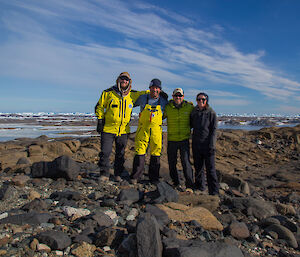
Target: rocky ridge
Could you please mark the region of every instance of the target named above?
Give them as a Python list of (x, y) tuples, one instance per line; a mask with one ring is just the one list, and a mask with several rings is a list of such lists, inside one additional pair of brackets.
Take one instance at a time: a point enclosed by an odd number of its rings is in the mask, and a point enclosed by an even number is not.
[[(99, 180), (99, 170), (96, 164), (100, 147), (100, 137), (93, 137), (84, 139), (64, 138), (53, 140), (44, 136), (34, 139), (26, 138), (0, 143), (0, 256), (175, 256), (187, 257), (200, 256), (300, 256), (299, 204), (300, 200), (300, 125), (292, 128), (268, 128), (257, 131), (229, 130), (218, 130), (217, 151), (217, 168), (221, 183), (221, 191), (219, 197), (189, 190), (174, 189), (168, 183), (169, 181), (165, 139), (161, 164), (161, 182), (155, 185), (149, 183), (146, 176), (142, 183), (130, 184), (127, 180), (103, 182)], [(130, 173), (134, 152), (134, 134), (130, 134), (125, 166)], [(125, 171), (124, 176), (129, 176)]]

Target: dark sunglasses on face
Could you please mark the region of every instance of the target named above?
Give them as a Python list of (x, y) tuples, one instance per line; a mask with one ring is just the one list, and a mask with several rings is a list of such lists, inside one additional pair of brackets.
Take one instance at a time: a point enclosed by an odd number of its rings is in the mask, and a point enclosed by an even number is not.
[(184, 95), (178, 94), (172, 96), (176, 97), (182, 97)]
[(129, 78), (125, 76), (123, 76), (119, 77), (120, 80), (124, 80), (129, 81), (130, 79)]
[(204, 103), (206, 100), (206, 98), (197, 98), (197, 101), (202, 101)]

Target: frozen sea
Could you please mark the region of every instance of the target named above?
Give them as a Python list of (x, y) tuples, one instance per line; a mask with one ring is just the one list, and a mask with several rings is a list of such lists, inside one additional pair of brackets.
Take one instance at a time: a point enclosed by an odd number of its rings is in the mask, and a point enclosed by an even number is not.
[[(99, 136), (95, 131), (96, 119), (93, 114), (69, 113), (58, 114), (50, 113), (39, 113), (35, 114), (31, 113), (6, 114), (0, 113), (0, 141), (8, 141), (20, 138), (35, 138), (44, 135), (50, 138), (69, 137), (82, 137)], [(294, 126), (300, 123), (300, 117), (292, 118), (281, 117), (279, 118), (270, 117), (266, 118), (256, 117), (233, 117), (223, 117), (218, 121), (218, 129), (233, 129), (254, 130), (258, 130), (264, 127), (273, 126)], [(135, 132), (138, 126), (131, 126), (131, 132)], [(167, 126), (163, 126), (163, 131), (167, 130)]]

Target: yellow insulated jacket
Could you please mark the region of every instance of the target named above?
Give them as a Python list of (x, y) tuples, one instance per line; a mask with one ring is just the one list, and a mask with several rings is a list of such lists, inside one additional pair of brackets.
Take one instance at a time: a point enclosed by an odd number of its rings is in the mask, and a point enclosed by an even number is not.
[(167, 123), (168, 141), (182, 141), (190, 138), (190, 134), (191, 129), (190, 124), (190, 115), (194, 107), (192, 103), (185, 100), (183, 101), (181, 106), (179, 108), (175, 107), (174, 102), (174, 100), (170, 100), (168, 104), (166, 105), (164, 114), (163, 118), (167, 118)]
[(150, 91), (138, 91), (132, 90), (125, 96), (121, 96), (116, 85), (112, 87), (103, 91), (101, 96), (95, 107), (95, 113), (98, 119), (104, 119), (105, 121), (103, 129), (103, 132), (115, 134), (115, 135), (119, 136), (130, 132), (129, 123), (134, 103), (140, 95), (148, 93)]

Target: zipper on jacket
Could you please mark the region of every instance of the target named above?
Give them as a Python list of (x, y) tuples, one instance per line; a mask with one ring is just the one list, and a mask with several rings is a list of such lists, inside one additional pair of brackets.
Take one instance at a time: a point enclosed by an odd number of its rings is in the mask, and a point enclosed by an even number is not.
[(123, 119), (123, 101), (124, 103), (123, 99), (123, 97), (120, 101), (120, 110), (119, 117), (121, 117), (121, 120), (119, 128), (119, 133), (118, 134), (120, 135), (121, 128)]

